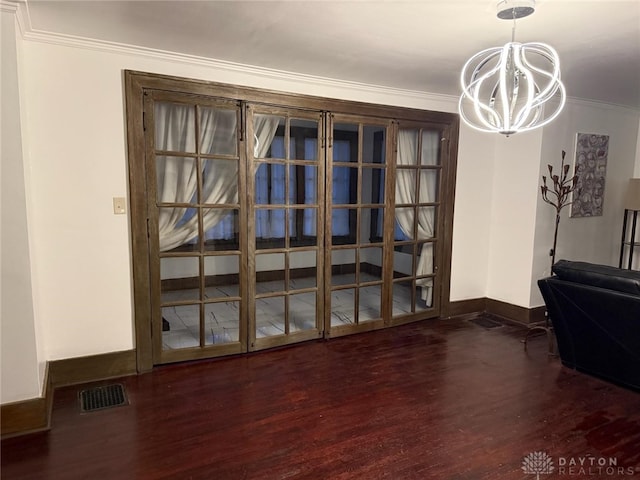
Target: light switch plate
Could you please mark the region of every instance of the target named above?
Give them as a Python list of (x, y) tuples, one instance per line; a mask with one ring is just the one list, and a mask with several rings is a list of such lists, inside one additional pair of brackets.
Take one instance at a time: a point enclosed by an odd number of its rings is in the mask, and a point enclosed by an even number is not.
[(114, 214), (125, 214), (126, 212), (126, 199), (123, 197), (114, 197), (113, 200), (113, 208)]

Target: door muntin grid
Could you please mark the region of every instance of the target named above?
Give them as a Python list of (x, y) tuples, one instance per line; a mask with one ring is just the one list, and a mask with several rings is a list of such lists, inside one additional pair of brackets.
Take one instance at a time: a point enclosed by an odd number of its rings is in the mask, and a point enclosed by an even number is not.
[(225, 352), (245, 350), (241, 322), (242, 315), (240, 218), (241, 214), (239, 173), (240, 167), (240, 153), (238, 133), (239, 107), (235, 102), (197, 102), (185, 99), (174, 100), (157, 99), (149, 110), (154, 124), (152, 166), (149, 170), (151, 193), (155, 201), (149, 216), (154, 225), (157, 256), (152, 259), (156, 274), (152, 287), (157, 293), (158, 309), (152, 307), (154, 330), (161, 333), (154, 348), (154, 356), (163, 361), (172, 361), (185, 350), (210, 350), (195, 356), (214, 356), (221, 347)]
[(329, 311), (325, 313), (325, 328), (329, 331), (347, 332), (356, 330), (367, 323), (379, 323), (383, 321), (385, 305), (384, 296), (384, 219), (387, 206), (386, 191), (389, 121), (378, 122), (371, 119), (359, 119), (332, 115), (327, 183), (329, 219), (327, 223), (327, 268)]
[(439, 299), (438, 250), (440, 220), (442, 171), (441, 150), (443, 135), (441, 130), (434, 128), (398, 128), (397, 157), (395, 168), (395, 203), (394, 207), (392, 317), (399, 317), (427, 311), (437, 311)]
[(251, 125), (249, 150), (251, 162), (249, 180), (250, 201), (249, 216), (250, 255), (255, 254), (255, 260), (250, 266), (250, 311), (252, 315), (250, 322), (250, 348), (264, 348), (302, 339), (322, 336), (322, 330), (318, 312), (322, 309), (322, 260), (319, 247), (323, 244), (322, 208), (323, 192), (320, 187), (323, 178), (322, 147), (323, 116), (318, 113), (306, 113), (288, 110), (270, 111), (249, 105), (247, 118)]

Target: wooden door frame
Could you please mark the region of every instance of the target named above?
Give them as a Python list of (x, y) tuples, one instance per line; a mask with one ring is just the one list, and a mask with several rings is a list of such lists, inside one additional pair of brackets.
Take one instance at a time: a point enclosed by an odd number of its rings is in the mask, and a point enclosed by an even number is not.
[[(288, 93), (157, 74), (125, 70), (123, 76), (125, 103), (129, 188), (129, 199), (131, 234), (131, 263), (133, 283), (133, 312), (137, 369), (140, 373), (152, 370), (154, 365), (152, 355), (151, 306), (148, 233), (147, 190), (145, 168), (145, 141), (144, 97), (147, 90), (162, 90), (193, 95), (224, 98), (242, 101), (360, 116), (382, 117), (399, 121), (422, 122), (442, 126), (447, 131), (446, 163), (443, 167), (443, 217), (444, 227), (442, 245), (443, 258), (451, 259), (455, 185), (459, 128), (459, 115), (452, 113), (430, 111)], [(443, 264), (440, 272), (442, 283), (440, 312), (442, 316), (448, 315), (450, 308), (449, 294), (450, 290), (451, 262)]]

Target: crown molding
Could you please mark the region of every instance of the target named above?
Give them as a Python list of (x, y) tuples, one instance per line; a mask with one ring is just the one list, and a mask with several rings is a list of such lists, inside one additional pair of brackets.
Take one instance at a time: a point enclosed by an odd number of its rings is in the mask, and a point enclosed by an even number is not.
[[(335, 88), (399, 98), (409, 101), (416, 101), (439, 105), (442, 111), (457, 112), (458, 95), (441, 94), (352, 81), (268, 68), (163, 50), (127, 44), (33, 29), (31, 25), (27, 3), (23, 0), (0, 0), (0, 11), (15, 14), (21, 35), (24, 40), (83, 49), (142, 57), (176, 63), (199, 66), (262, 78), (302, 83), (313, 86)], [(567, 102), (572, 104), (607, 109), (623, 110), (637, 114), (640, 108), (624, 105), (613, 104), (575, 97), (568, 97)]]
[(19, 7), (19, 2), (14, 0), (0, 0), (0, 11), (6, 13), (16, 13)]
[(5, 13), (14, 14), (19, 28), (20, 35), (24, 38), (29, 29), (27, 27), (30, 23), (28, 19), (28, 13), (26, 3), (22, 0), (0, 0), (0, 12)]
[(640, 107), (636, 107), (625, 105), (602, 102), (594, 100), (577, 97), (567, 97), (567, 103), (578, 106), (581, 106), (593, 108), (599, 108), (609, 110), (624, 111), (631, 114), (640, 114)]
[(296, 82), (316, 86), (330, 87), (383, 95), (440, 104), (444, 110), (453, 111), (457, 108), (458, 96), (425, 92), (318, 76), (250, 65), (210, 58), (132, 45), (58, 33), (28, 29), (22, 35), (24, 40), (83, 49), (137, 56), (177, 63), (200, 66), (245, 74), (256, 77)]

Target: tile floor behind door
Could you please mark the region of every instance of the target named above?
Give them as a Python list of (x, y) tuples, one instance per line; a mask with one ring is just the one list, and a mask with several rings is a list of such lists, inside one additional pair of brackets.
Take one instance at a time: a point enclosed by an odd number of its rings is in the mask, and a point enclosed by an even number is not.
[[(169, 322), (170, 330), (163, 332), (163, 349), (191, 348), (199, 346), (199, 305), (194, 305), (163, 307), (163, 317)], [(239, 302), (219, 302), (206, 305), (205, 318), (205, 344), (210, 345), (238, 341), (239, 333)], [(284, 334), (284, 297), (271, 297), (256, 299), (256, 337), (260, 337)], [(290, 330), (295, 331), (315, 328), (315, 292), (289, 295), (289, 308)], [(354, 323), (354, 289), (334, 290), (331, 296), (331, 325), (336, 326)], [(359, 323), (380, 318), (381, 286), (361, 287), (359, 310)], [(407, 288), (399, 288), (395, 286), (393, 297), (393, 316), (411, 313), (411, 291)], [(206, 287), (205, 298), (216, 298), (238, 296), (238, 285)], [(195, 290), (178, 290), (163, 293), (163, 301), (167, 302), (194, 298)], [(256, 287), (258, 293), (282, 290), (282, 282), (259, 282)], [(292, 289), (300, 289), (315, 286), (315, 278), (301, 278), (290, 281)], [(340, 276), (335, 276), (331, 279), (334, 285), (338, 285), (342, 282)], [(367, 278), (362, 275), (361, 282), (378, 280), (373, 276)], [(352, 283), (353, 276), (345, 275), (345, 283)]]

